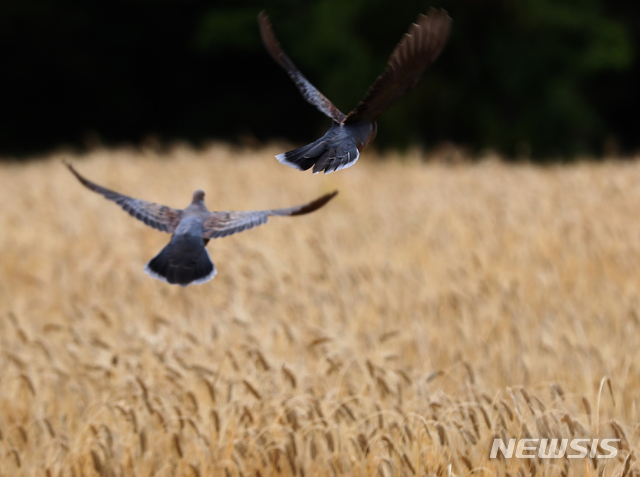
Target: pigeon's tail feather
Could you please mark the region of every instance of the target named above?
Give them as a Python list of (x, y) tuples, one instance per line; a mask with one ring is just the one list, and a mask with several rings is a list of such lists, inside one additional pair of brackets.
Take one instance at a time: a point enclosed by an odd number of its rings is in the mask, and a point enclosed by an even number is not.
[(313, 167), (319, 157), (326, 153), (327, 150), (324, 138), (321, 138), (307, 145), (276, 156), (279, 162), (302, 171), (305, 171)]
[(359, 152), (354, 143), (345, 145), (329, 143), (324, 137), (310, 144), (288, 152), (276, 156), (280, 163), (288, 165), (302, 171), (305, 171), (313, 167), (313, 173), (324, 172), (325, 174), (349, 167), (355, 163), (359, 156)]
[(316, 163), (313, 169), (313, 174), (323, 171), (325, 174), (340, 170), (352, 166), (356, 161), (359, 155), (358, 150), (354, 148), (353, 155), (351, 151), (343, 152), (345, 151), (337, 152), (335, 149), (326, 151), (323, 155), (317, 158)]
[(212, 279), (217, 271), (201, 238), (174, 236), (169, 244), (162, 249), (145, 267), (145, 272), (154, 278), (173, 284), (184, 286), (203, 283)]

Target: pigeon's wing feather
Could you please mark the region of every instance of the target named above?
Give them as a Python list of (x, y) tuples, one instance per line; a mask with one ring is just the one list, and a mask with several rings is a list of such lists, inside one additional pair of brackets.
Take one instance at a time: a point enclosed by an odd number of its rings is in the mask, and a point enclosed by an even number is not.
[(173, 233), (179, 224), (183, 211), (158, 204), (129, 197), (98, 185), (85, 178), (76, 171), (70, 164), (66, 164), (69, 169), (84, 186), (93, 191), (118, 204), (127, 212), (134, 217), (142, 221), (146, 224), (152, 227), (165, 232)]
[(210, 216), (204, 222), (203, 238), (207, 239), (223, 237), (250, 229), (263, 224), (267, 222), (269, 216), (290, 216), (301, 215), (313, 212), (322, 207), (338, 194), (337, 190), (319, 198), (309, 203), (288, 208), (258, 211), (226, 212), (211, 212)]
[(442, 51), (447, 41), (451, 25), (451, 19), (444, 10), (431, 9), (428, 16), (421, 14), (416, 23), (412, 24), (391, 55), (386, 70), (376, 80), (369, 89), (365, 97), (347, 117), (345, 122), (360, 120), (367, 120), (373, 122), (393, 104), (415, 86), (420, 79), (425, 69), (435, 61)]
[(263, 42), (267, 50), (277, 63), (282, 66), (296, 85), (302, 95), (307, 101), (336, 122), (341, 122), (347, 117), (339, 109), (314, 86), (306, 79), (291, 60), (283, 51), (274, 34), (267, 15), (263, 11), (259, 15), (260, 30)]

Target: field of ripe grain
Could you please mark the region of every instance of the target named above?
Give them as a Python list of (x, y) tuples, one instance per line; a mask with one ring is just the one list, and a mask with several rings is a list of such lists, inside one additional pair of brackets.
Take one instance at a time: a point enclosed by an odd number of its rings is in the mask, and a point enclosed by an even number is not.
[[(60, 153), (22, 163), (0, 162), (0, 475), (91, 476), (299, 476), (486, 475), (638, 475), (640, 380), (640, 161), (583, 163), (565, 166), (506, 165), (492, 159), (466, 165), (424, 160), (418, 153), (380, 159), (369, 153), (352, 169), (324, 176), (300, 173), (278, 164), (272, 156), (284, 149), (271, 146), (257, 152), (217, 144), (199, 151), (178, 145), (163, 153), (122, 149), (95, 151), (82, 156)], [(270, 219), (270, 224), (208, 244), (219, 274), (210, 283), (182, 288), (151, 279), (142, 268), (169, 241), (169, 235), (153, 230), (79, 184), (60, 161), (69, 160), (90, 179), (129, 195), (181, 208), (189, 203), (193, 190), (203, 188), (211, 210), (239, 210), (287, 207), (339, 188), (339, 196), (320, 211), (307, 216)], [(616, 459), (488, 459), (493, 437), (618, 437), (620, 450)]]

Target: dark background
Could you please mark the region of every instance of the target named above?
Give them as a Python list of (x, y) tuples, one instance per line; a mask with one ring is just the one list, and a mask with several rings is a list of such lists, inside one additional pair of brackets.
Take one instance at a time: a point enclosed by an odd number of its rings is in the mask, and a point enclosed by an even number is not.
[(0, 4), (0, 115), (0, 155), (20, 157), (66, 145), (82, 148), (98, 141), (104, 144), (138, 143), (153, 136), (163, 141), (188, 140), (197, 145), (212, 138), (236, 141), (282, 139), (298, 143), (315, 139), (328, 128), (330, 120), (304, 101), (284, 71), (269, 57), (260, 42), (256, 17), (265, 8), (284, 49), (307, 77), (345, 113), (355, 106), (385, 65), (389, 55), (416, 15), (432, 6), (446, 8), (454, 20), (451, 40), (438, 61), (427, 71), (420, 84), (381, 118), (376, 146), (383, 148), (417, 145), (428, 148), (448, 140), (477, 151), (490, 147), (510, 157), (565, 159), (577, 154), (633, 153), (640, 149), (638, 32), (640, 24), (640, 2), (629, 0), (432, 0), (296, 0), (258, 1), (140, 0), (3, 0)]

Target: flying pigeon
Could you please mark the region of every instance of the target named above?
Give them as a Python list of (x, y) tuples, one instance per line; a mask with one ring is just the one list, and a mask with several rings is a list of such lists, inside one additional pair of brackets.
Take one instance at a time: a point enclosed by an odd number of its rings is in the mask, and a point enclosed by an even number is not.
[(287, 208), (258, 211), (243, 211), (213, 212), (208, 210), (204, 203), (205, 193), (201, 190), (194, 191), (191, 205), (182, 210), (126, 196), (98, 185), (81, 176), (70, 164), (66, 164), (69, 169), (84, 186), (121, 206), (129, 214), (156, 229), (173, 234), (169, 243), (145, 266), (145, 272), (154, 278), (173, 284), (185, 286), (207, 282), (215, 276), (216, 268), (211, 259), (206, 246), (210, 239), (228, 236), (266, 223), (269, 216), (295, 216), (314, 212), (329, 202), (339, 191), (334, 191), (306, 204)]
[(308, 145), (276, 156), (279, 162), (302, 171), (313, 167), (313, 174), (324, 170), (325, 174), (352, 166), (358, 160), (360, 152), (373, 141), (377, 132), (376, 119), (418, 83), (425, 69), (435, 61), (443, 50), (450, 32), (451, 20), (446, 11), (431, 9), (428, 16), (423, 14), (419, 16), (416, 23), (412, 24), (391, 55), (385, 71), (376, 79), (361, 102), (347, 116), (342, 112), (307, 80), (281, 48), (274, 34), (267, 15), (262, 11), (259, 15), (259, 23), (262, 38), (266, 48), (275, 61), (283, 67), (294, 82), (305, 99), (334, 121), (324, 136)]

